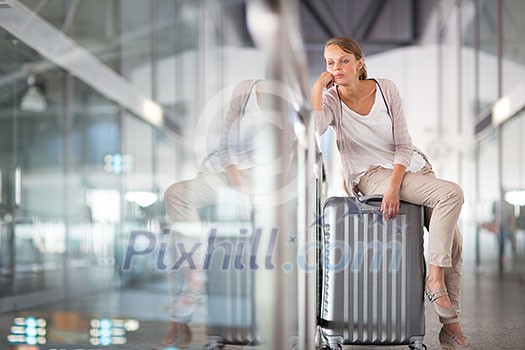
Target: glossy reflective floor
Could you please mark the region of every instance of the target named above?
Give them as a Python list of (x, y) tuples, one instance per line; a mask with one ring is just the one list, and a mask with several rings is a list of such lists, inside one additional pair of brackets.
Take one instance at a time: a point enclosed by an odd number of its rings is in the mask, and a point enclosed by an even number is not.
[[(166, 284), (160, 281), (138, 289), (115, 290), (87, 295), (81, 299), (45, 305), (31, 310), (0, 314), (0, 349), (34, 350), (47, 349), (146, 349), (177, 349), (161, 345), (169, 320), (167, 309), (168, 300)], [(525, 339), (525, 285), (515, 280), (507, 279), (503, 280), (492, 274), (465, 272), (463, 291), (463, 312), (462, 319), (465, 332), (477, 349), (523, 349)], [(8, 336), (18, 324), (26, 323), (30, 318), (34, 329), (46, 329), (46, 344), (42, 346), (8, 345)], [(205, 326), (204, 300), (192, 323), (193, 342), (184, 349), (202, 349), (208, 342)], [(429, 349), (440, 349), (437, 339), (439, 324), (432, 310), (427, 306), (427, 332), (425, 343)], [(114, 330), (113, 344), (96, 345), (89, 339), (98, 334), (98, 339), (103, 339), (102, 334), (109, 320)], [(381, 349), (408, 349), (404, 347), (381, 347)], [(241, 346), (227, 346), (226, 349), (241, 349)], [(362, 348), (345, 346), (345, 349)], [(40, 321), (45, 319), (45, 325)]]

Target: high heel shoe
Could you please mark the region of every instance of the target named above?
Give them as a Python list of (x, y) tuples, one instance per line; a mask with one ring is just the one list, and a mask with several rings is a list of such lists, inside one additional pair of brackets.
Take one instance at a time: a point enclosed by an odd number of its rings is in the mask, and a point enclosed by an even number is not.
[(433, 308), (437, 315), (444, 319), (450, 319), (458, 317), (457, 311), (455, 309), (453, 305), (446, 307), (441, 306), (435, 301), (438, 299), (449, 295), (446, 288), (435, 291), (431, 291), (428, 285), (428, 281), (425, 284), (425, 293)]
[(449, 334), (442, 328), (439, 334), (439, 341), (442, 349), (451, 350), (477, 350), (469, 344), (463, 345), (459, 344), (457, 340), (461, 338), (466, 339), (463, 333), (459, 333)]

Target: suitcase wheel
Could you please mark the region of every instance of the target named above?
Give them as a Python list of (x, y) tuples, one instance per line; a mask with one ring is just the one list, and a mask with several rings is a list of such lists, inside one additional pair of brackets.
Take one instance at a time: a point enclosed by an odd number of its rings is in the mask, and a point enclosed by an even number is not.
[(410, 349), (421, 350), (427, 350), (427, 348), (425, 344), (421, 343), (417, 344), (410, 344), (409, 347)]
[(328, 336), (321, 331), (323, 339), (323, 350), (341, 350), (343, 349), (342, 344), (344, 340), (342, 336)]

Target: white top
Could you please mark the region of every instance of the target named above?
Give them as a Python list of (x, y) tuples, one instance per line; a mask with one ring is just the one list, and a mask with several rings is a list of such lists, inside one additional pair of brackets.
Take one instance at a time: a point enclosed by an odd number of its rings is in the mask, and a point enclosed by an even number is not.
[[(374, 166), (380, 166), (389, 169), (393, 169), (394, 163), (395, 148), (392, 121), (388, 114), (387, 109), (378, 86), (376, 90), (374, 103), (368, 115), (362, 115), (355, 112), (342, 102), (342, 130), (345, 137), (348, 140), (349, 154), (359, 154), (359, 157), (349, 157), (350, 166), (355, 171), (353, 176), (352, 182), (357, 184), (366, 171)], [(425, 161), (419, 153), (413, 151), (410, 163), (405, 170), (412, 172), (416, 172), (424, 167)]]

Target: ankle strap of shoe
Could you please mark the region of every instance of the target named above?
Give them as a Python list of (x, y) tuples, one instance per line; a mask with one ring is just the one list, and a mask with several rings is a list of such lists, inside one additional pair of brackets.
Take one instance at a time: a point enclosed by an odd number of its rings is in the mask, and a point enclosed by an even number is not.
[(456, 342), (458, 338), (461, 339), (461, 338), (466, 339), (464, 335), (464, 333), (460, 332), (458, 333), (453, 333), (455, 334), (451, 335), (451, 338), (455, 340)]
[(448, 295), (447, 289), (443, 289), (432, 292), (428, 292), (427, 295), (428, 298), (431, 303), (440, 298)]

